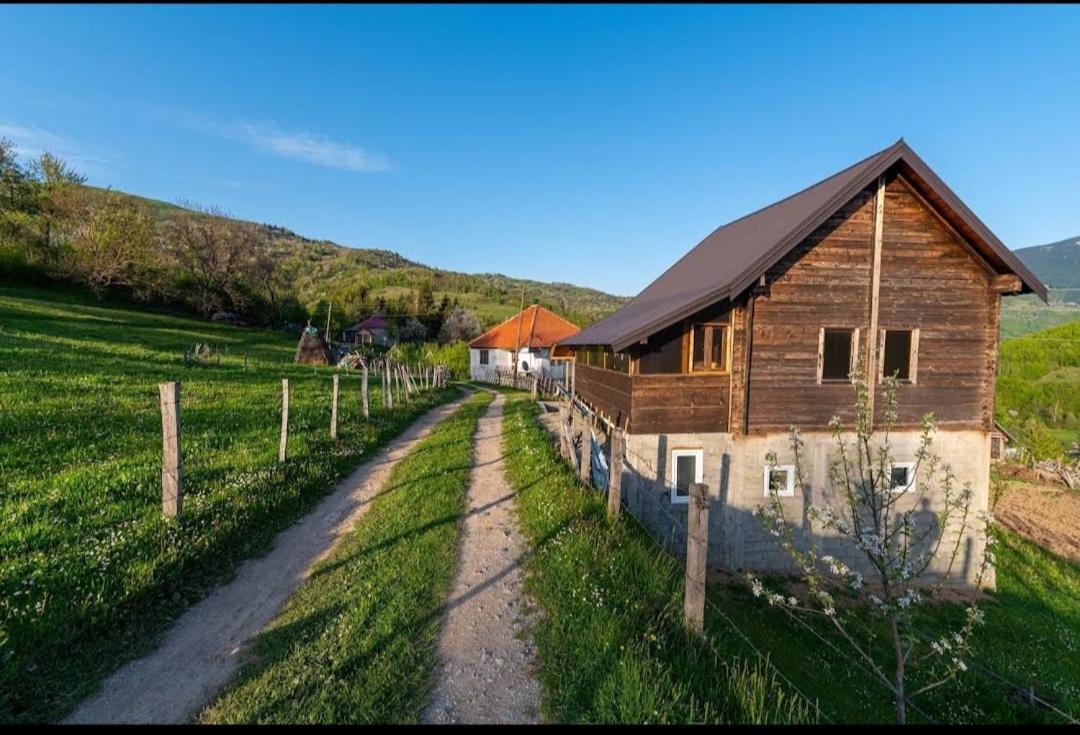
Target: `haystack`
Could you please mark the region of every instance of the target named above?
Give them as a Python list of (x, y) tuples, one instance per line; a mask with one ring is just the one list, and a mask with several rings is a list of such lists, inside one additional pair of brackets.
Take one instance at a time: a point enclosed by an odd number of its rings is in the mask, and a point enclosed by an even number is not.
[(331, 359), (329, 349), (316, 328), (309, 325), (302, 333), (297, 349), (294, 362), (313, 365), (330, 365)]

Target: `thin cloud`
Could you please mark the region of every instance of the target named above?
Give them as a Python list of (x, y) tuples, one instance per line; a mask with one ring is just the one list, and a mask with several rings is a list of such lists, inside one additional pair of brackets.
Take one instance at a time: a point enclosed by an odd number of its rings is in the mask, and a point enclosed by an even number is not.
[(103, 168), (114, 166), (118, 163), (111, 159), (82, 152), (81, 147), (64, 136), (39, 127), (0, 123), (0, 138), (6, 138), (14, 142), (17, 155), (29, 160), (48, 152), (60, 157), (82, 173), (100, 173)]
[(364, 173), (389, 171), (395, 167), (393, 161), (385, 156), (347, 142), (339, 141), (318, 133), (285, 131), (272, 122), (251, 122), (221, 123), (205, 116), (173, 110), (163, 110), (169, 117), (190, 127), (228, 139), (240, 142), (255, 150), (284, 158), (302, 161), (324, 167)]

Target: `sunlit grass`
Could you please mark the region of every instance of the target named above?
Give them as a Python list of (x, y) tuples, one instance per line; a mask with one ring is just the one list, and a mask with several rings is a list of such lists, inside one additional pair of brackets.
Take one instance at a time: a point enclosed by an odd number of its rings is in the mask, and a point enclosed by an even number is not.
[[(372, 380), (372, 421), (361, 420), (359, 377), (342, 377), (338, 442), (329, 439), (331, 369), (293, 365), (294, 337), (228, 327), (96, 302), (67, 292), (28, 288), (0, 288), (0, 697), (0, 721), (38, 721), (56, 718), (93, 690), (102, 675), (148, 647), (154, 633), (231, 571), (236, 560), (263, 551), (276, 533), (309, 508), (332, 487), (335, 480), (449, 394), (427, 396), (390, 414), (382, 412), (377, 380)], [(183, 519), (177, 524), (161, 517), (161, 427), (157, 383), (180, 380), (185, 493)], [(282, 376), (290, 379), (290, 459), (285, 473), (277, 465)], [(183, 352), (197, 342), (212, 344), (221, 354), (205, 365), (184, 364)]]

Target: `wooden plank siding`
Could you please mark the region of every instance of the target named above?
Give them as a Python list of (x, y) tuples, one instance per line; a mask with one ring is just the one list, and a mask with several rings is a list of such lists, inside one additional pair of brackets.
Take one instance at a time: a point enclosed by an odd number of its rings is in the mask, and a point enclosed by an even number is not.
[(693, 373), (695, 374), (642, 375), (632, 376), (632, 394), (631, 431), (638, 434), (727, 432), (729, 424), (729, 406), (730, 376), (726, 373)]
[[(900, 424), (916, 425), (925, 413), (933, 412), (940, 426), (993, 430), (999, 295), (991, 289), (991, 274), (960, 240), (901, 178), (894, 177), (886, 187), (879, 328), (920, 329), (917, 385), (902, 385), (898, 395)], [(875, 421), (882, 420), (879, 397)]]
[(817, 385), (817, 367), (820, 327), (858, 328), (863, 331), (859, 344), (864, 344), (869, 322), (875, 185), (863, 190), (835, 213), (824, 224), (766, 273), (767, 294), (759, 297), (755, 306), (748, 409), (750, 433), (784, 430), (794, 423), (804, 428), (823, 428), (834, 414), (849, 422), (854, 418), (852, 388), (848, 383)]
[(580, 398), (612, 421), (634, 433), (728, 432), (730, 376), (726, 373), (675, 374), (663, 375), (634, 375), (579, 364), (576, 368), (576, 390)]
[[(637, 434), (732, 432), (758, 434), (786, 430), (794, 423), (805, 430), (824, 430), (834, 415), (850, 425), (854, 418), (854, 391), (849, 382), (817, 384), (821, 329), (830, 327), (858, 329), (857, 346), (865, 364), (873, 349), (880, 373), (881, 335), (884, 329), (918, 330), (916, 383), (900, 386), (897, 428), (917, 429), (924, 415), (933, 412), (942, 428), (993, 431), (1000, 293), (991, 268), (896, 169), (885, 177), (877, 302), (877, 334), (871, 335), (877, 182), (862, 190), (764, 275), (764, 286), (754, 286), (732, 301), (715, 305), (669, 329), (684, 330), (696, 320), (731, 312), (731, 359), (728, 373), (629, 374), (578, 365), (577, 390), (588, 403)], [(875, 394), (875, 425), (884, 419), (880, 385)], [(748, 333), (751, 293), (755, 294), (751, 337)]]
[(597, 367), (593, 367), (577, 362), (574, 367), (575, 375), (574, 392), (596, 410), (618, 425), (625, 427), (631, 416), (631, 375)]

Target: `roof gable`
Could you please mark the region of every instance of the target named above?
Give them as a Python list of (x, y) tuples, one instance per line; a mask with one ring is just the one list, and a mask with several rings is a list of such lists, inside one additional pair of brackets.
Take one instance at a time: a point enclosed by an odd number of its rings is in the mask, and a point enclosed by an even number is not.
[(547, 348), (574, 335), (579, 331), (579, 327), (541, 306), (534, 304), (517, 314), (509, 318), (468, 343), (470, 348), (488, 348), (512, 350), (516, 347), (532, 349), (539, 348)]
[(737, 296), (754, 283), (764, 272), (814, 231), (823, 222), (878, 177), (897, 166), (945, 216), (955, 221), (959, 232), (978, 247), (994, 268), (1019, 275), (1026, 290), (1046, 299), (1045, 287), (901, 139), (887, 148), (799, 192), (716, 229), (626, 305), (563, 343), (571, 345), (600, 344), (621, 350), (712, 303)]

